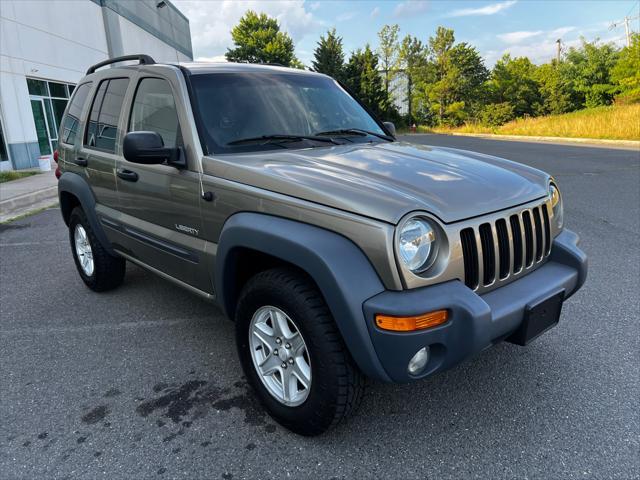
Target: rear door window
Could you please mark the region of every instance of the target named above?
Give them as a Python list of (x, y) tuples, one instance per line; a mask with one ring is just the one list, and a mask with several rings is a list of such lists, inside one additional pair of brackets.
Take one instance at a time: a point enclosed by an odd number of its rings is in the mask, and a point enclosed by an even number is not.
[(66, 114), (61, 122), (62, 128), (61, 126), (60, 140), (64, 143), (73, 145), (75, 141), (82, 112), (90, 90), (91, 90), (92, 82), (88, 82), (80, 85), (76, 89)]
[(94, 100), (90, 114), (85, 137), (85, 146), (110, 153), (115, 153), (117, 130), (125, 94), (129, 83), (129, 79), (123, 78), (104, 80), (99, 87)]

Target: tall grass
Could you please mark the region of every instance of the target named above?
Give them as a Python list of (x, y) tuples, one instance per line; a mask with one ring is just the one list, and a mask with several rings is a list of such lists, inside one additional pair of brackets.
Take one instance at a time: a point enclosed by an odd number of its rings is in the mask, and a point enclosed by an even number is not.
[(0, 172), (0, 183), (2, 183), (34, 175), (39, 172), (33, 171), (15, 171), (6, 171)]
[(552, 115), (540, 117), (517, 119), (502, 126), (493, 128), (474, 124), (469, 124), (453, 129), (436, 129), (435, 131), (443, 133), (488, 133), (510, 135), (542, 136), (603, 139), (632, 140), (640, 140), (640, 103), (630, 105), (608, 106), (582, 110), (560, 115)]

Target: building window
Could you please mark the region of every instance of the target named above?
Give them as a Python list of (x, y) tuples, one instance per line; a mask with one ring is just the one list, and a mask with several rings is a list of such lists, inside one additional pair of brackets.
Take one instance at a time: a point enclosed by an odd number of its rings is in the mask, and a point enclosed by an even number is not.
[(0, 122), (0, 161), (8, 161), (9, 159), (6, 146), (3, 129), (1, 120)]
[(44, 97), (48, 97), (49, 93), (47, 87), (47, 82), (39, 80), (27, 78), (27, 83), (30, 96), (31, 95), (35, 95)]
[(61, 83), (52, 82), (48, 82), (49, 90), (51, 97), (68, 98), (69, 94), (66, 85)]
[(66, 106), (75, 87), (74, 85), (31, 78), (27, 78), (27, 84), (31, 102), (40, 150), (42, 155), (50, 154), (57, 146), (59, 128)]

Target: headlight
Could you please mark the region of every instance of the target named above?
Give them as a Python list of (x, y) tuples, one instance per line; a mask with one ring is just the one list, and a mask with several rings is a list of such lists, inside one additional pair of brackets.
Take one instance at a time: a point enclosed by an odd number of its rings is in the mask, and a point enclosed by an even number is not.
[(553, 219), (558, 229), (561, 229), (563, 225), (563, 207), (562, 200), (559, 189), (554, 183), (549, 183), (549, 194), (551, 199), (551, 203), (553, 212)]
[(436, 231), (426, 219), (415, 217), (408, 220), (402, 225), (397, 238), (399, 255), (402, 261), (408, 269), (415, 273), (423, 271), (431, 266), (437, 255), (438, 248)]

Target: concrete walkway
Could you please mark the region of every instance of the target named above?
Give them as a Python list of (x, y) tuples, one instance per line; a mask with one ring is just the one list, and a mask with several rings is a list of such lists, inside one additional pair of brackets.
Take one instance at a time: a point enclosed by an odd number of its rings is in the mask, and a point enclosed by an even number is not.
[(48, 207), (56, 204), (58, 200), (57, 191), (57, 181), (53, 170), (39, 173), (29, 177), (2, 183), (0, 185), (0, 223), (5, 222), (13, 218), (18, 217), (39, 209)]

